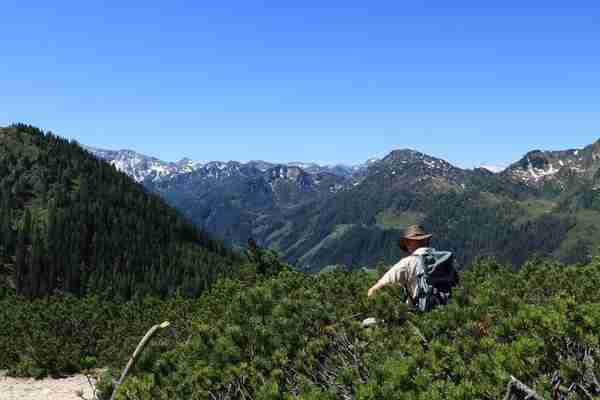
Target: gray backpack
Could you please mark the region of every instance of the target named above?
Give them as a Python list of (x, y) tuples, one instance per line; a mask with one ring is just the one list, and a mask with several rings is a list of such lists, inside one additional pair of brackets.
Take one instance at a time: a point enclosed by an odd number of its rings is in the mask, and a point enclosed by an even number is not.
[(450, 297), (451, 291), (459, 282), (458, 274), (454, 265), (454, 257), (453, 253), (445, 251), (436, 251), (432, 249), (425, 254), (417, 256), (422, 259), (417, 268), (417, 286), (415, 298), (410, 298), (413, 304), (420, 312), (428, 312), (437, 306), (447, 304)]

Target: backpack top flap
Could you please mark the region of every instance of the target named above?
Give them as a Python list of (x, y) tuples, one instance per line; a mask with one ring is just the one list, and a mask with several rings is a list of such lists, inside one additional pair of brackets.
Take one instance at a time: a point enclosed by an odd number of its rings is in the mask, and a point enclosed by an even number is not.
[(449, 286), (453, 286), (457, 284), (458, 276), (454, 267), (454, 256), (452, 252), (444, 251), (430, 251), (423, 255), (425, 266), (425, 273), (428, 283), (436, 287), (440, 286), (444, 287)]

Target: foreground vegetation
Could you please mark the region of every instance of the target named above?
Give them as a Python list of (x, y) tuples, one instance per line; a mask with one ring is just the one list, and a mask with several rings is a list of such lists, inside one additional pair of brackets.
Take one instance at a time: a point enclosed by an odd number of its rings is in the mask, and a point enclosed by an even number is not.
[[(546, 398), (553, 398), (553, 383), (560, 379), (565, 390), (571, 386), (573, 398), (588, 398), (600, 395), (600, 385), (597, 381), (600, 333), (600, 259), (586, 265), (570, 266), (548, 263), (529, 263), (517, 273), (493, 262), (479, 263), (463, 274), (461, 287), (456, 290), (451, 304), (426, 315), (413, 314), (403, 303), (403, 290), (389, 290), (373, 300), (366, 299), (366, 290), (375, 278), (364, 272), (336, 271), (313, 276), (295, 272), (271, 260), (267, 263), (248, 263), (238, 279), (222, 279), (198, 300), (173, 299), (165, 301), (154, 300), (118, 305), (92, 298), (78, 300), (69, 297), (25, 302), (8, 295), (1, 301), (0, 368), (11, 368), (14, 373), (69, 372), (92, 364), (122, 366), (141, 335), (153, 324), (170, 318), (174, 329), (158, 337), (139, 361), (133, 374), (118, 392), (119, 399), (228, 399), (340, 398), (379, 399), (501, 399), (512, 375), (529, 385)], [(386, 319), (376, 327), (363, 329), (359, 322), (370, 315)]]

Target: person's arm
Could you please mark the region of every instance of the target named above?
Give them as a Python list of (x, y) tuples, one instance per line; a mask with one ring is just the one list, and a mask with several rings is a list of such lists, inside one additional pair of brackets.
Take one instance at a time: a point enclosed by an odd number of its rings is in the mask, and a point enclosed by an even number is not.
[(368, 297), (372, 297), (377, 291), (386, 286), (397, 282), (402, 283), (403, 279), (403, 275), (405, 275), (405, 270), (404, 266), (405, 262), (401, 261), (384, 274), (382, 278), (372, 287), (368, 290)]
[(376, 292), (385, 286), (386, 286), (387, 283), (383, 283), (380, 279), (374, 286), (369, 289), (368, 293), (368, 297), (372, 297)]

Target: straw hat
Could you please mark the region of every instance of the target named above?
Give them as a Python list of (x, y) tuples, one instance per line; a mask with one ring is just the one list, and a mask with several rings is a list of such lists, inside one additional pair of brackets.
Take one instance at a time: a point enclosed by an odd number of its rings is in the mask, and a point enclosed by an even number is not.
[(413, 240), (418, 241), (430, 239), (434, 235), (426, 233), (426, 232), (422, 226), (418, 225), (412, 225), (405, 229), (404, 233), (400, 241), (400, 246), (403, 251), (408, 251), (407, 244), (407, 240)]

